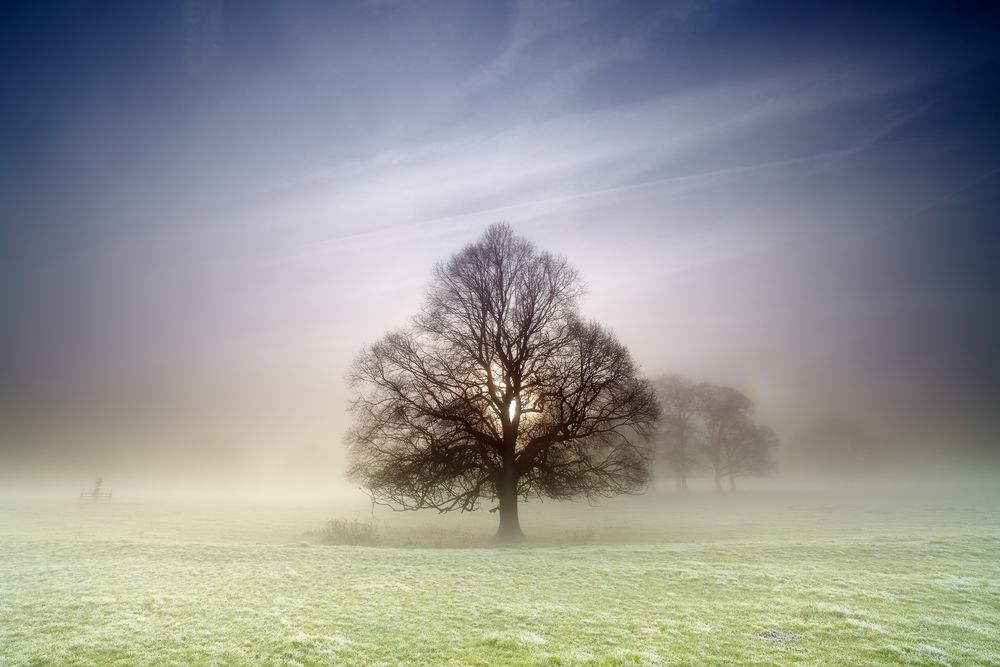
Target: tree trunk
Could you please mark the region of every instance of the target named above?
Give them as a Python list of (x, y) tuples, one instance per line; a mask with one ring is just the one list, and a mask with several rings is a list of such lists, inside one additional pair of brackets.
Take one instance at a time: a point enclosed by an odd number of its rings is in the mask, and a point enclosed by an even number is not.
[(519, 524), (518, 507), (517, 481), (511, 473), (503, 472), (497, 483), (497, 490), (499, 505), (499, 526), (494, 540), (499, 543), (513, 543), (520, 542), (524, 536)]
[(686, 434), (682, 433), (681, 437), (680, 446), (680, 490), (683, 494), (687, 492), (688, 459), (686, 448)]
[(722, 489), (721, 479), (722, 475), (721, 456), (722, 458), (721, 446), (717, 444), (714, 444), (711, 450), (711, 459), (715, 481), (715, 492), (720, 493)]

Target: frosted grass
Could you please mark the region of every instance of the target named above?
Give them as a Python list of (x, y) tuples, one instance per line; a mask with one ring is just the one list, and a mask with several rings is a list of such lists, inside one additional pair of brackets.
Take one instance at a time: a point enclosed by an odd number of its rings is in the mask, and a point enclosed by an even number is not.
[[(87, 515), (70, 531), (72, 514), (97, 510), (67, 507), (5, 510), (0, 537), (0, 664), (161, 665), (203, 664), (362, 665), (437, 665), (896, 664), (943, 665), (1000, 665), (1000, 536), (995, 513), (978, 510), (881, 515), (873, 521), (824, 510), (825, 523), (817, 528), (814, 514), (771, 516), (766, 529), (720, 518), (710, 523), (703, 507), (695, 506), (698, 522), (682, 512), (681, 521), (664, 518), (663, 534), (637, 533), (629, 543), (546, 546), (521, 549), (316, 546), (300, 537), (322, 512), (314, 509), (264, 517), (290, 542), (263, 541), (251, 528), (233, 529), (254, 514), (238, 515), (217, 508), (185, 510), (205, 514), (186, 536), (175, 522), (161, 535), (147, 521), (169, 515), (164, 508), (105, 508), (106, 518)], [(618, 523), (595, 527), (596, 540)], [(401, 544), (414, 541), (402, 530), (394, 539)], [(207, 540), (216, 521), (221, 539)]]

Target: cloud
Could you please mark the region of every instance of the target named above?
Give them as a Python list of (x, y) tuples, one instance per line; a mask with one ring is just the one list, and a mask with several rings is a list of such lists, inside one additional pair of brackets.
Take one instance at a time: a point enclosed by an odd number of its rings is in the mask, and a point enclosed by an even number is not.
[[(566, 111), (553, 117), (506, 127), (482, 127), (435, 141), (383, 148), (368, 159), (324, 167), (284, 181), (260, 219), (270, 219), (300, 240), (292, 253), (380, 230), (396, 230), (406, 225), (449, 224), (457, 218), (490, 215), (513, 218), (526, 209), (558, 209), (559, 205), (653, 188), (680, 194), (762, 170), (796, 170), (831, 159), (849, 157), (908, 119), (891, 118), (859, 144), (851, 128), (826, 128), (832, 140), (821, 150), (803, 154), (797, 145), (768, 145), (776, 157), (766, 159), (729, 147), (729, 139), (806, 123), (810, 117), (833, 108), (860, 104), (895, 93), (911, 81), (859, 82), (856, 86), (809, 84), (794, 79), (776, 78), (706, 88), (635, 104), (588, 111)], [(692, 157), (707, 168), (687, 166)]]

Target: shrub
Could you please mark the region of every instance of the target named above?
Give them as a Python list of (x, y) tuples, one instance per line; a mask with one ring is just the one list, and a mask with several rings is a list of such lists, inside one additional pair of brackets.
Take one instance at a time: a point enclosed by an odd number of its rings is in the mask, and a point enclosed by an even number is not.
[(356, 519), (350, 521), (342, 519), (329, 520), (324, 529), (316, 533), (321, 543), (332, 545), (370, 546), (378, 545), (378, 535), (372, 522), (363, 522)]

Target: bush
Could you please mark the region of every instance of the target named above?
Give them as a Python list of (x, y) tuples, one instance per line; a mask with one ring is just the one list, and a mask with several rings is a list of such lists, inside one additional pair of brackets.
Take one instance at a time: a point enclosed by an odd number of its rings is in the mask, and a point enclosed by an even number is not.
[(378, 544), (378, 535), (373, 523), (360, 521), (356, 519), (350, 521), (342, 519), (328, 521), (326, 527), (315, 534), (323, 544), (335, 545), (372, 546)]

